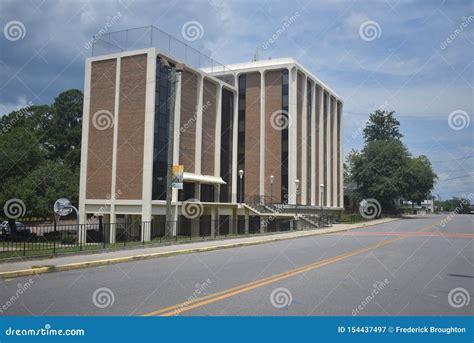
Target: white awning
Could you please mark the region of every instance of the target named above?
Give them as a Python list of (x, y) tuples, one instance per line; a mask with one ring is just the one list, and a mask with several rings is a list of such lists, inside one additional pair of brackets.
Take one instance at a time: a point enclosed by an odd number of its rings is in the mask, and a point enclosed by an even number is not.
[(204, 175), (186, 172), (184, 172), (183, 175), (183, 181), (192, 182), (196, 182), (208, 184), (226, 184), (226, 183), (221, 177), (208, 175)]

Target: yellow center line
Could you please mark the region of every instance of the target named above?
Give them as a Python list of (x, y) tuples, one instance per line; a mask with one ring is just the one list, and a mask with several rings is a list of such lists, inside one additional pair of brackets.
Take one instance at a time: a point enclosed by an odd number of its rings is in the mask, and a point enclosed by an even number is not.
[[(208, 304), (234, 296), (287, 278), (316, 269), (341, 260), (370, 251), (383, 246), (390, 244), (408, 237), (408, 235), (403, 235), (398, 237), (369, 245), (365, 247), (332, 257), (303, 266), (268, 277), (244, 284), (205, 296), (187, 301), (158, 310), (144, 314), (144, 316), (168, 316), (177, 315), (195, 308), (204, 306)], [(437, 225), (440, 222), (436, 222), (432, 224), (421, 228), (417, 231), (424, 231)]]

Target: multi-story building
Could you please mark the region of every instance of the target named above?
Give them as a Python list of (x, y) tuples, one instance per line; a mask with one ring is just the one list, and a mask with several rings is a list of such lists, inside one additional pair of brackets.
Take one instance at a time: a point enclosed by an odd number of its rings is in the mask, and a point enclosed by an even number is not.
[[(337, 94), (291, 57), (222, 66), (207, 58), (206, 63), (201, 63), (206, 57), (181, 43), (182, 50), (172, 48), (171, 43), (163, 45), (163, 32), (149, 27), (150, 41), (137, 48), (120, 46), (112, 35), (102, 41), (114, 46), (112, 51), (95, 51), (95, 56), (86, 60), (85, 78), (82, 150), (79, 209), (81, 223), (86, 222), (90, 216), (100, 215), (105, 223), (140, 223), (133, 234), (145, 242), (163, 233), (165, 224), (168, 133), (171, 115), (174, 120), (173, 164), (184, 166), (183, 190), (173, 189), (172, 208), (175, 234), (210, 235), (298, 228), (301, 224), (317, 226), (316, 220), (321, 213), (332, 214), (342, 211), (343, 203), (342, 101)], [(170, 79), (170, 65), (184, 65), (175, 85)], [(175, 91), (174, 113), (170, 101), (173, 86)], [(116, 234), (111, 224), (110, 241), (114, 242)]]

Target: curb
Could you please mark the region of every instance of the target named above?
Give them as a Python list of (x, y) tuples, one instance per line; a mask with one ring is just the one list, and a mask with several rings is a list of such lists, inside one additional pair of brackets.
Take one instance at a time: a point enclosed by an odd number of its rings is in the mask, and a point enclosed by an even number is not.
[(219, 250), (238, 247), (257, 245), (285, 240), (294, 239), (310, 236), (320, 235), (346, 231), (389, 222), (400, 220), (400, 218), (389, 218), (385, 219), (370, 222), (362, 223), (356, 227), (339, 229), (339, 230), (315, 231), (308, 231), (303, 234), (291, 237), (272, 237), (256, 241), (237, 243), (232, 243), (213, 246), (178, 250), (172, 251), (144, 254), (122, 257), (82, 262), (59, 265), (40, 266), (27, 269), (11, 271), (0, 272), (0, 279), (8, 279), (32, 275), (73, 270), (114, 264), (172, 256), (200, 252)]

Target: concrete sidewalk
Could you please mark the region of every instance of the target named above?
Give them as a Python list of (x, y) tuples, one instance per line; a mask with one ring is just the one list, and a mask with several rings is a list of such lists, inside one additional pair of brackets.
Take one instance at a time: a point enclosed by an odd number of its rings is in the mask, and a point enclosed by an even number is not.
[(61, 256), (46, 258), (31, 259), (23, 261), (0, 263), (0, 279), (4, 279), (37, 274), (70, 270), (91, 267), (169, 256), (180, 254), (192, 253), (267, 243), (277, 241), (344, 231), (388, 222), (398, 220), (397, 218), (387, 218), (367, 222), (351, 224), (336, 224), (330, 228), (288, 232), (237, 238), (204, 241), (181, 244), (177, 244), (162, 246), (147, 247), (138, 249), (130, 249), (114, 250), (96, 253)]

